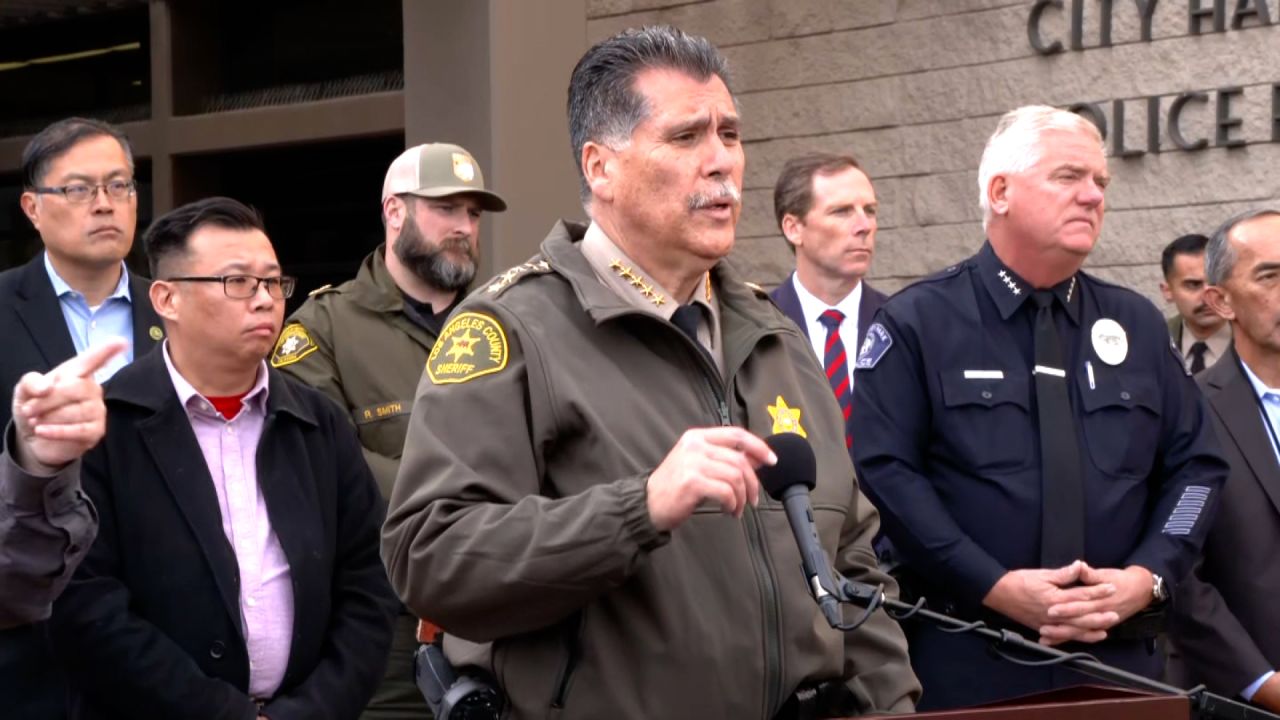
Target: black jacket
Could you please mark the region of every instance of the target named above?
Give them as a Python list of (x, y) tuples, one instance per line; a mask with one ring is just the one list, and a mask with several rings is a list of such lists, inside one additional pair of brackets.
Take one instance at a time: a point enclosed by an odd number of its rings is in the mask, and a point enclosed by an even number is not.
[(1276, 599), (1280, 592), (1280, 566), (1275, 561), (1275, 549), (1280, 543), (1280, 466), (1257, 402), (1257, 397), (1233, 349), (1218, 363), (1196, 376), (1211, 410), (1215, 429), (1232, 472), (1224, 486), (1220, 511), (1205, 544), (1202, 562), (1175, 597), (1172, 633), (1187, 669), (1187, 681), (1206, 684), (1211, 691), (1234, 697), (1265, 673), (1280, 666), (1280, 609)]
[[(6, 427), (11, 418), (13, 389), (20, 377), (30, 371), (46, 372), (75, 355), (75, 347), (40, 253), (26, 264), (0, 273), (0, 428)], [(0, 632), (0, 709), (0, 714), (44, 719), (63, 717), (65, 685), (44, 641), (44, 623), (13, 627)], [(132, 306), (134, 358), (140, 358), (158, 344), (152, 336), (152, 328), (160, 329), (161, 324), (149, 300), (149, 280), (130, 273), (130, 289)], [(90, 513), (92, 509), (82, 508), (79, 512)]]
[[(84, 486), (100, 513), (100, 536), (54, 609), (50, 636), (72, 682), (72, 718), (170, 717), (251, 720), (258, 712), (247, 694), (250, 667), (241, 630), (237, 559), (223, 532), (217, 497), (199, 445), (169, 377), (162, 352), (152, 353), (119, 371), (107, 385), (108, 434), (84, 459)], [(357, 717), (373, 692), (387, 659), (396, 604), (378, 554), (379, 525), (385, 509), (352, 429), (335, 404), (317, 392), (271, 368), (266, 420), (257, 455), (258, 477), (274, 530), (291, 567), (295, 606), (293, 640), (287, 671), (278, 693), (262, 710), (274, 720)]]
[[(58, 300), (45, 268), (42, 253), (24, 265), (0, 273), (0, 338), (4, 344), (0, 356), (0, 427), (4, 427), (11, 418), (12, 395), (14, 387), (23, 374), (31, 371), (46, 372), (77, 354)], [(149, 300), (150, 280), (130, 272), (129, 284), (132, 303), (134, 359), (140, 358), (158, 344), (151, 329), (163, 327)]]

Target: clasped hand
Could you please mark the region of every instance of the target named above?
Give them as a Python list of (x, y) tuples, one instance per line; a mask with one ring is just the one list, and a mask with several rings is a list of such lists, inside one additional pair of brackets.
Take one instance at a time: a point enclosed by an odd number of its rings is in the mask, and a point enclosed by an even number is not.
[(984, 605), (1029, 628), (1038, 630), (1041, 644), (1054, 645), (1070, 641), (1093, 643), (1105, 640), (1108, 630), (1145, 608), (1152, 600), (1153, 577), (1149, 571), (1137, 565), (1123, 569), (1093, 568), (1081, 560), (1061, 568), (1014, 570), (1003, 575), (984, 599)]

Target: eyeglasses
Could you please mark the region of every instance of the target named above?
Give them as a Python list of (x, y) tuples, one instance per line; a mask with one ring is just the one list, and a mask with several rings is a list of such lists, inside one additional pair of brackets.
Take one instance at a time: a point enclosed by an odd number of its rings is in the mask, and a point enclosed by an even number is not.
[(86, 204), (91, 202), (96, 198), (99, 188), (103, 189), (110, 200), (117, 201), (127, 200), (136, 192), (136, 184), (133, 180), (113, 179), (104, 183), (94, 184), (80, 182), (54, 187), (36, 187), (32, 189), (37, 194), (61, 194), (69, 204)]
[(270, 296), (277, 299), (286, 299), (292, 296), (296, 283), (296, 278), (291, 276), (260, 277), (249, 275), (227, 275), (223, 276), (191, 276), (166, 278), (167, 282), (218, 282), (222, 284), (225, 295), (232, 299), (246, 299), (254, 297), (257, 293), (260, 285), (265, 285)]

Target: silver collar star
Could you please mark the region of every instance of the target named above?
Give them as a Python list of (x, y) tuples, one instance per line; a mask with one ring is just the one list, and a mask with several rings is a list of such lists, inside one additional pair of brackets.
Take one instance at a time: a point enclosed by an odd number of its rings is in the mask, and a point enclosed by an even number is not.
[(1022, 292), (1020, 288), (1008, 273), (1004, 270), (1000, 270), (998, 275), (1015, 296), (1019, 296)]

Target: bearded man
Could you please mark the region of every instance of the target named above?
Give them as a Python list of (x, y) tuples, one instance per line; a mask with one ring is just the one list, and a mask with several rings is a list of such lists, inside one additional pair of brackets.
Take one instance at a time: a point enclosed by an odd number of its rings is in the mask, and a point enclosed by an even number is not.
[[(487, 190), (478, 164), (466, 149), (452, 144), (432, 143), (409, 148), (390, 164), (383, 186), (381, 207), (386, 241), (365, 258), (356, 277), (338, 286), (318, 288), (292, 316), (278, 339), (270, 363), (329, 395), (345, 409), (356, 427), (365, 457), (384, 497), (388, 497), (398, 471), (415, 393), (426, 362), (448, 316), (463, 297), (477, 270), (480, 220), (483, 211), (504, 211), (507, 203), (498, 195)], [(362, 720), (386, 720), (423, 717), (426, 707), (412, 680), (412, 654), (416, 646), (413, 617), (400, 615), (384, 682), (376, 693)]]

